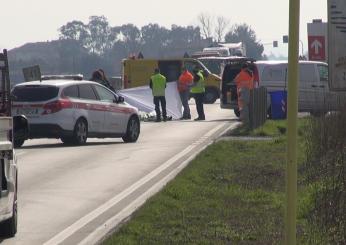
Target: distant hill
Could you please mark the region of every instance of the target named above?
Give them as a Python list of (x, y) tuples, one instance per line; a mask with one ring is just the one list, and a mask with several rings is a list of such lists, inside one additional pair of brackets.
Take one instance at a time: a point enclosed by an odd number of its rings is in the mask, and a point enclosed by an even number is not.
[(88, 79), (93, 71), (94, 70), (102, 67), (106, 72), (112, 68), (112, 64), (108, 64), (100, 57), (95, 55), (89, 54), (87, 50), (79, 45), (78, 41), (70, 40), (55, 40), (55, 41), (31, 43), (28, 43), (20, 47), (8, 51), (10, 70), (10, 77), (13, 84), (19, 83), (25, 81), (21, 70), (25, 67), (36, 65), (40, 66), (42, 74), (83, 74), (86, 79)]

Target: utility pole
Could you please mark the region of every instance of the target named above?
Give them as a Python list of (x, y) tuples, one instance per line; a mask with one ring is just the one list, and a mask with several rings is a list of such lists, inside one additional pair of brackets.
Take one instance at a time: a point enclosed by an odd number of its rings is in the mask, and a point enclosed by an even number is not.
[(288, 73), (288, 106), (287, 129), (287, 158), (286, 181), (286, 211), (285, 234), (285, 245), (296, 245), (296, 240), (297, 192), (297, 129), (298, 97), (298, 90), (299, 68), (298, 64), (299, 56), (299, 29), (300, 7), (300, 0), (289, 0), (289, 40)]

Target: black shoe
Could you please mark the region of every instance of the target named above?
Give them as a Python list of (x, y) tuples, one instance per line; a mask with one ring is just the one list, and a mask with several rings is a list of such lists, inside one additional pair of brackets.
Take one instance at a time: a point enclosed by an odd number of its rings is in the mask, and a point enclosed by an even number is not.
[(165, 123), (167, 121), (167, 117), (164, 117), (163, 120)]
[(162, 119), (158, 118), (154, 121), (157, 122), (161, 122), (161, 120)]
[(198, 118), (200, 117), (196, 118), (195, 117), (194, 121), (201, 121), (206, 119), (204, 118)]

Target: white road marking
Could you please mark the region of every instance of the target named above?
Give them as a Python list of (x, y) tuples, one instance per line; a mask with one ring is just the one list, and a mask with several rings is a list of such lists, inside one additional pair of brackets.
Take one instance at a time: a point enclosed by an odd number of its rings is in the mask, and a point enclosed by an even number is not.
[[(74, 223), (70, 226), (66, 228), (62, 231), (46, 242), (45, 241), (44, 245), (53, 245), (62, 243), (66, 239), (72, 235), (87, 224), (105, 212), (125, 198), (143, 185), (150, 180), (174, 163), (180, 158), (187, 154), (195, 148), (201, 143), (207, 139), (223, 127), (227, 123), (224, 123), (212, 129), (199, 139), (179, 153), (158, 167), (138, 181), (102, 205), (97, 208)], [(91, 237), (95, 236), (95, 232), (98, 232), (100, 228), (99, 228), (82, 241), (82, 244), (88, 244), (83, 241), (85, 240), (87, 242)], [(125, 211), (131, 209), (127, 207), (115, 216), (113, 217), (122, 217), (126, 213)], [(137, 199), (127, 206), (133, 206), (135, 202), (141, 198), (137, 198)], [(151, 188), (144, 193), (147, 193), (155, 187), (159, 184), (156, 184)], [(206, 146), (201, 148), (198, 152), (204, 149)], [(188, 160), (193, 159), (190, 156)], [(193, 154), (194, 157), (197, 154)], [(100, 226), (104, 228), (104, 225)], [(145, 200), (140, 201), (144, 202)]]

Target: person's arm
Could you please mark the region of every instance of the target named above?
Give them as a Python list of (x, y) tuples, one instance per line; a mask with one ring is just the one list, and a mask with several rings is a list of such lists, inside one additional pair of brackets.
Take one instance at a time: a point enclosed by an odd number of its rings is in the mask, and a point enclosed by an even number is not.
[(193, 80), (196, 84), (200, 79), (200, 77), (196, 74), (195, 76), (194, 74), (194, 78)]

